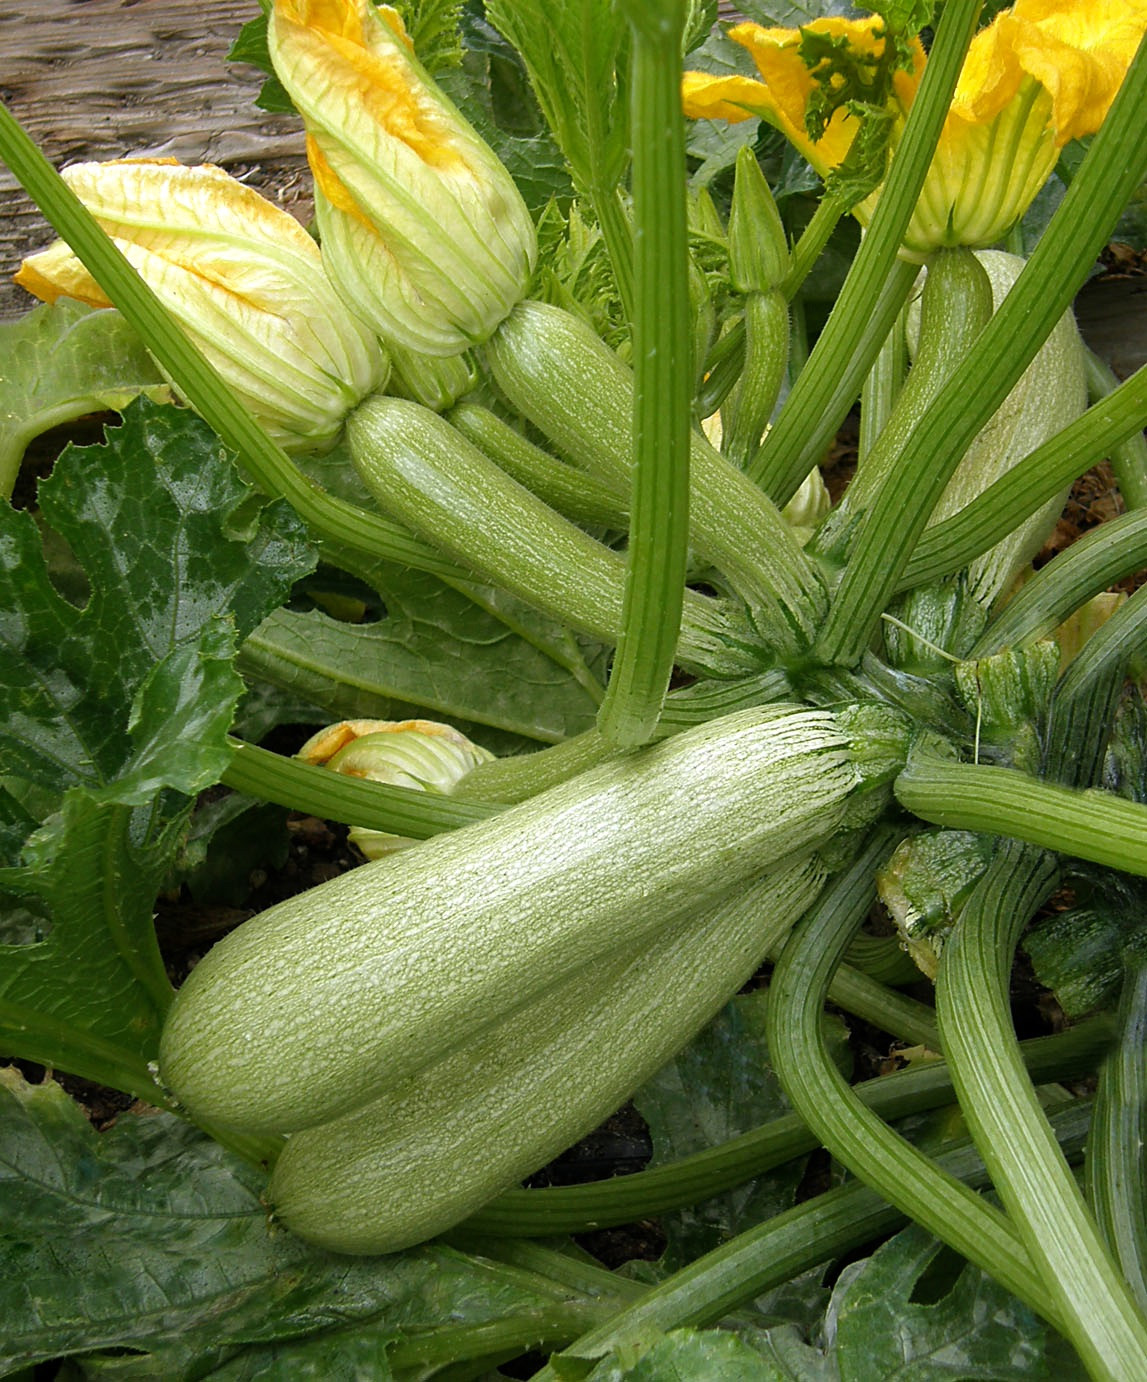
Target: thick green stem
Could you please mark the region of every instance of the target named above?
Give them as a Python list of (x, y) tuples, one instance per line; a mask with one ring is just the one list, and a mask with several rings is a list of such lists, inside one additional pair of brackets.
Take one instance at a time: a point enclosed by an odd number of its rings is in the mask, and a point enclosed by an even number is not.
[(1041, 1279), (1014, 1229), (1003, 1214), (953, 1178), (942, 1174), (933, 1161), (871, 1113), (850, 1089), (832, 1059), (823, 1036), (821, 1017), (829, 980), (872, 903), (872, 872), (886, 857), (892, 836), (876, 835), (869, 849), (826, 892), (791, 936), (776, 967), (769, 990), (768, 1043), (776, 1071), (795, 1109), (834, 1155), (886, 1199), (999, 1280), (1004, 1286), (1055, 1323), (1054, 1312), (1049, 1314)]
[(1147, 806), (1098, 789), (1078, 790), (1047, 782), (1010, 768), (960, 763), (919, 753), (894, 782), (895, 793), (902, 806), (928, 822), (948, 828), (1002, 835), (1139, 876), (1147, 876)]
[(483, 819), (502, 809), (500, 805), (454, 798), (350, 777), (239, 741), (231, 741), (236, 754), (221, 779), (223, 784), (237, 791), (327, 819), (417, 839), (421, 839)]
[[(711, 1197), (813, 1150), (820, 1141), (796, 1113), (789, 1113), (718, 1146), (653, 1169), (609, 1180), (577, 1185), (506, 1191), (465, 1222), (467, 1231), (494, 1235), (543, 1237), (631, 1222)], [(873, 1114), (890, 1121), (949, 1104), (955, 1098), (945, 1062), (935, 1059), (855, 1085), (852, 1091)], [(1104, 1019), (1097, 1019), (1057, 1035), (1024, 1042), (1021, 1048), (1029, 1073), (1037, 1083), (1074, 1078), (1093, 1070), (1109, 1044), (1112, 1026)]]
[[(929, 458), (911, 447), (914, 432), (949, 379), (972, 348), (992, 315), (992, 290), (988, 276), (971, 250), (959, 248), (938, 251), (930, 260), (922, 296), (919, 346), (914, 364), (885, 425), (835, 511), (818, 531), (814, 545), (819, 555), (843, 565), (861, 518), (880, 501), (890, 510), (894, 499), (901, 509), (910, 509), (916, 495), (941, 491), (930, 475)], [(885, 552), (859, 552), (850, 565), (848, 580), (858, 580), (855, 567), (861, 561), (887, 560)]]
[(1141, 1309), (1147, 1311), (1147, 1071), (1147, 964), (1141, 959), (1128, 967), (1120, 1007), (1119, 1035), (1100, 1071), (1086, 1164), (1086, 1186), (1089, 1203), (1110, 1250), (1114, 1253)]
[[(1130, 510), (1147, 507), (1147, 440), (1142, 433), (1142, 423), (1140, 428), (1111, 448), (1109, 457), (1126, 508)], [(1093, 404), (1104, 403), (1123, 388), (1118, 378), (1105, 362), (1090, 350), (1085, 350), (1085, 360), (1089, 398)], [(1142, 375), (1145, 367), (1141, 366), (1137, 373)]]
[(864, 514), (850, 558), (816, 648), (823, 661), (853, 666), (862, 656), (942, 490), (971, 442), (1003, 401), (1071, 301), (1106, 240), (1112, 223), (1147, 172), (1147, 61), (1132, 66), (1064, 201), (1020, 276), (972, 350), (918, 424), (905, 448), (904, 478), (921, 481), (916, 489), (887, 483)]
[(1026, 645), (1050, 635), (1073, 612), (1095, 596), (1126, 577), (1135, 574), (1147, 561), (1147, 510), (1137, 510), (1106, 523), (1084, 535), (1042, 569), (1016, 593), (983, 634), (968, 656), (973, 659), (988, 656), (1005, 648)]
[(1147, 366), (1143, 367), (1060, 432), (1039, 446), (958, 513), (924, 531), (900, 579), (899, 590), (925, 584), (954, 573), (1001, 540), (1087, 470), (1125, 443), (1136, 439), (1147, 422)]
[[(592, 1360), (620, 1348), (635, 1353), (647, 1348), (651, 1339), (674, 1328), (714, 1324), (739, 1305), (821, 1263), (864, 1244), (902, 1224), (905, 1217), (866, 1186), (854, 1183), (830, 1191), (771, 1219), (704, 1256), (651, 1289), (640, 1301), (617, 1314), (605, 1325), (582, 1336), (562, 1356)], [(972, 1184), (984, 1184), (983, 1166), (966, 1141), (950, 1145), (935, 1158), (942, 1172)], [(1090, 1113), (1083, 1101), (1056, 1114), (1052, 1121), (1068, 1156), (1080, 1156)], [(535, 1382), (553, 1382), (569, 1373), (552, 1364), (535, 1374)]]
[[(922, 188), (980, 10), (979, 0), (961, 0), (945, 4), (925, 71), (873, 217), (827, 323), (754, 465), (753, 476), (780, 506), (787, 502), (821, 455), (852, 404), (915, 278), (916, 268), (898, 259), (899, 249)], [(874, 304), (873, 284), (883, 285)]]
[(1058, 873), (1052, 858), (1036, 849), (1006, 844), (974, 890), (944, 951), (937, 983), (937, 1006), (946, 1050), (963, 1111), (998, 1192), (1042, 1280), (1043, 1313), (1050, 1304), (1093, 1378), (1137, 1382), (1147, 1376), (1147, 1323), (1107, 1251), (1020, 1060), (1009, 1005), (1009, 981), (1014, 950), (1024, 926), (1054, 885)]
[(694, 370), (688, 278), (688, 236), (684, 187), (685, 143), (681, 97), (681, 39), (685, 16), (684, 0), (647, 0), (631, 25), (632, 53), (631, 145), (635, 229), (633, 323), (634, 364), (633, 469), (629, 543), (621, 627), (606, 694), (598, 715), (598, 727), (607, 741), (621, 748), (640, 746), (653, 737), (674, 666), (688, 566), (691, 403)]

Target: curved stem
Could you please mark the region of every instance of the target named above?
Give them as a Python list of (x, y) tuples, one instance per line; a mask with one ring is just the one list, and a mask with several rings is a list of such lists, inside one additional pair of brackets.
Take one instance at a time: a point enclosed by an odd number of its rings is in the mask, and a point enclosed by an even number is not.
[(309, 764), (233, 739), (235, 755), (220, 781), (237, 791), (326, 819), (419, 839), (479, 821), (505, 808), (500, 805), (456, 798), (349, 777), (319, 766)]
[[(832, 1257), (858, 1247), (903, 1224), (904, 1216), (868, 1187), (855, 1182), (830, 1191), (773, 1218), (702, 1257), (649, 1290), (644, 1297), (574, 1343), (563, 1356), (578, 1359), (596, 1359), (616, 1349), (644, 1350), (653, 1338), (674, 1328), (713, 1324), (742, 1303)], [(983, 1166), (965, 1140), (946, 1147), (935, 1159), (943, 1174), (974, 1184), (984, 1184)], [(1083, 1100), (1055, 1115), (1052, 1122), (1068, 1156), (1078, 1157), (1082, 1152), (1090, 1110)], [(554, 1382), (570, 1373), (552, 1363), (534, 1375), (534, 1382)]]
[(1088, 1199), (1107, 1244), (1117, 1258), (1141, 1309), (1147, 1311), (1147, 1044), (1147, 964), (1141, 960), (1129, 965), (1121, 1001), (1119, 1036), (1101, 1069), (1086, 1162), (1086, 1186)]
[(1147, 366), (1143, 366), (1121, 385), (1021, 461), (956, 514), (924, 531), (900, 579), (898, 590), (928, 583), (953, 573), (989, 549), (1090, 468), (1125, 443), (1136, 438), (1147, 423)]
[[(1109, 458), (1126, 508), (1130, 510), (1147, 506), (1147, 440), (1140, 429), (1111, 447)], [(1092, 351), (1085, 348), (1085, 360), (1089, 398), (1092, 403), (1099, 404), (1105, 403), (1122, 388), (1119, 379), (1103, 360)], [(1141, 366), (1135, 374), (1142, 374), (1145, 367)]]
[(939, 1170), (933, 1161), (880, 1120), (855, 1096), (832, 1060), (822, 1033), (821, 1016), (829, 979), (872, 903), (872, 870), (886, 857), (890, 840), (878, 835), (869, 850), (821, 897), (789, 939), (769, 985), (768, 1044), (777, 1074), (797, 1112), (838, 1159), (891, 1203), (999, 1280), (1004, 1286), (1054, 1323), (1039, 1275), (1013, 1226), (1000, 1211)]
[(1093, 1377), (1136, 1382), (1147, 1376), (1147, 1324), (1104, 1245), (1019, 1058), (1009, 1005), (1009, 981), (1013, 953), (1024, 926), (1055, 883), (1057, 872), (1053, 859), (1039, 850), (1008, 843), (975, 888), (943, 953), (937, 984), (938, 1015), (961, 1106), (999, 1194), (1041, 1278), (1043, 1300), (1063, 1322), (1062, 1326)]
[(1117, 215), (1147, 172), (1147, 61), (1133, 62), (1119, 92), (1058, 212), (998, 311), (914, 430), (904, 454), (928, 462), (915, 491), (893, 483), (885, 484), (862, 517), (849, 562), (820, 635), (816, 652), (825, 662), (853, 665), (860, 660), (943, 488), (975, 436), (999, 407), (1073, 298), (1102, 247)]
[(1020, 589), (988, 627), (968, 656), (972, 659), (989, 656), (1008, 647), (1023, 646), (1048, 636), (1075, 610), (1118, 581), (1137, 572), (1147, 561), (1147, 510), (1137, 510), (1105, 523), (1083, 536), (1044, 567)]
[(958, 763), (921, 754), (913, 758), (894, 783), (894, 792), (901, 805), (927, 822), (949, 828), (1003, 835), (1139, 876), (1147, 876), (1147, 806), (1098, 789), (1079, 790), (1044, 781), (1011, 768)]
[[(633, 1222), (664, 1211), (688, 1206), (753, 1178), (819, 1146), (817, 1137), (796, 1113), (788, 1113), (727, 1142), (663, 1166), (604, 1181), (504, 1192), (465, 1222), (466, 1231), (508, 1237), (543, 1237)], [(949, 1104), (955, 1097), (945, 1062), (938, 1058), (857, 1084), (852, 1091), (874, 1114), (889, 1121)], [(1109, 1044), (1112, 1025), (1101, 1017), (1057, 1035), (1024, 1042), (1020, 1051), (1035, 1082), (1069, 1079), (1093, 1070)]]
[[(780, 506), (791, 498), (842, 422), (915, 279), (917, 268), (897, 258), (899, 249), (922, 188), (951, 100), (952, 93), (979, 15), (979, 0), (945, 4), (925, 71), (874, 214), (826, 326), (754, 464), (752, 476)], [(874, 303), (872, 284), (883, 285)]]

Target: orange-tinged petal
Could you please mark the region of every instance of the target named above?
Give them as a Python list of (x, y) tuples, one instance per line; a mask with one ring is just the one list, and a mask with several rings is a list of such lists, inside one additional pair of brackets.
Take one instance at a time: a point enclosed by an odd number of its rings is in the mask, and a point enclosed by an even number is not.
[(700, 72), (685, 72), (682, 81), (682, 97), (684, 112), (688, 119), (719, 119), (734, 123), (753, 117), (773, 119), (779, 112), (767, 88), (760, 82), (742, 75), (716, 76)]
[(110, 308), (112, 304), (66, 243), (61, 240), (55, 242), (45, 250), (26, 258), (13, 278), (15, 283), (42, 301), (53, 304), (60, 297), (74, 298), (94, 308)]
[(270, 17), (269, 46), (276, 71), (302, 115), (308, 134), (308, 155), (317, 183), (316, 212), (328, 269), (344, 299), (386, 337), (414, 351), (450, 356), (487, 337), (523, 295), (532, 271), (536, 246), (533, 224), (509, 174), (487, 146), (434, 85), (415, 58), (397, 15), (366, 0), (276, 0)]

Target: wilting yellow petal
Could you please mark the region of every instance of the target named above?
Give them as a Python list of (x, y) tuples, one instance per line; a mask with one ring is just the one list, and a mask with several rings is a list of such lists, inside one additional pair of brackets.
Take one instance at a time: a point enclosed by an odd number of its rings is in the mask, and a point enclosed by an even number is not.
[(345, 300), (387, 338), (426, 354), (452, 355), (487, 337), (525, 293), (537, 249), (532, 222), (509, 173), (429, 78), (412, 53), (396, 15), (365, 0), (276, 0), (270, 17), (269, 46), (276, 71), (303, 116), (308, 136), (308, 157), (317, 182), (316, 211), (328, 271)]
[[(64, 172), (65, 180), (215, 367), (280, 443), (290, 448), (325, 446), (336, 438), (346, 413), (385, 379), (386, 361), (373, 334), (347, 311), (326, 276), (317, 245), (293, 217), (214, 166), (184, 167), (171, 160), (123, 160), (76, 165)], [(60, 242), (26, 261), (16, 280), (39, 297), (75, 296), (98, 307), (111, 304), (66, 245)]]
[(53, 303), (60, 297), (74, 298), (94, 308), (109, 308), (112, 304), (65, 242), (57, 241), (47, 249), (25, 259), (13, 279), (16, 284), (44, 302)]

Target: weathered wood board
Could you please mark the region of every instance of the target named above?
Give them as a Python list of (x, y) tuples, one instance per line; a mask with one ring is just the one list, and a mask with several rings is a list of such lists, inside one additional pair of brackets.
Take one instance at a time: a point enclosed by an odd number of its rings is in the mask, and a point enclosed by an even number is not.
[[(226, 63), (225, 55), (243, 23), (259, 14), (257, 0), (0, 0), (0, 95), (56, 165), (131, 155), (172, 156), (189, 163), (214, 162), (305, 217), (309, 211), (309, 184), (299, 122), (293, 117), (267, 115), (253, 105), (262, 79), (255, 69)], [(0, 163), (0, 320), (21, 314), (33, 301), (10, 281), (23, 255), (52, 239), (50, 228)]]

